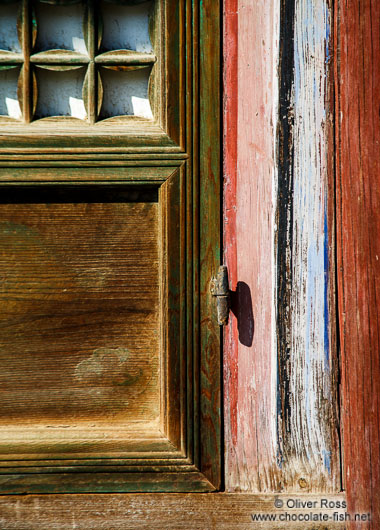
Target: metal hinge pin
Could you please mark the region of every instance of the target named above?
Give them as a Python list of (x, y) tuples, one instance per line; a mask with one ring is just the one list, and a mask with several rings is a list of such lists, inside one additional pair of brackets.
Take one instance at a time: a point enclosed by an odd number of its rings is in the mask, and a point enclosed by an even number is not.
[(228, 279), (228, 272), (227, 267), (223, 265), (219, 267), (219, 270), (216, 277), (212, 278), (211, 283), (210, 289), (212, 296), (216, 297), (217, 305), (217, 316), (219, 325), (227, 325), (228, 321), (228, 317), (230, 308), (230, 293)]

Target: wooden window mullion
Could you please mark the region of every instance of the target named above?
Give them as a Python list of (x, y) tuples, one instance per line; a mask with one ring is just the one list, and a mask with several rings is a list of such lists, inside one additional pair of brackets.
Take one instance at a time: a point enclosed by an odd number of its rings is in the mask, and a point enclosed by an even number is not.
[(32, 118), (32, 107), (31, 100), (32, 96), (31, 87), (30, 53), (31, 49), (30, 34), (29, 0), (23, 0), (22, 5), (21, 27), (22, 37), (22, 48), (24, 59), (24, 63), (22, 69), (22, 100), (21, 105), (23, 117), (25, 123), (30, 123)]
[(87, 37), (87, 47), (90, 60), (87, 71), (85, 82), (88, 86), (85, 86), (84, 95), (86, 100), (86, 105), (88, 117), (88, 121), (92, 124), (96, 122), (98, 106), (97, 103), (97, 75), (95, 61), (97, 28), (95, 24), (94, 1), (92, 0), (88, 0), (86, 28)]

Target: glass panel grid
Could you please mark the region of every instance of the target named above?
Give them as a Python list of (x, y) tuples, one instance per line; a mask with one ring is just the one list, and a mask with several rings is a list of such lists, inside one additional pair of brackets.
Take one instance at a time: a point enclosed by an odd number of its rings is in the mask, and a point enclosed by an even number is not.
[[(42, 117), (69, 116), (92, 124), (102, 119), (123, 115), (136, 115), (152, 119), (148, 96), (149, 74), (156, 60), (149, 38), (149, 14), (153, 1), (137, 2), (133, 0), (106, 2), (61, 0), (22, 0), (8, 3), (0, 38), (0, 96), (4, 99), (0, 103), (0, 114), (8, 119), (28, 123)], [(74, 80), (72, 71), (79, 69), (84, 72), (81, 97), (78, 98), (78, 81), (74, 82), (71, 100), (76, 102), (71, 113), (64, 110), (57, 102), (60, 98), (41, 99), (54, 91), (54, 86), (47, 90), (43, 83), (57, 79), (57, 93), (62, 92), (61, 82), (70, 91), (70, 80)], [(17, 112), (5, 112), (9, 98), (5, 89), (1, 91), (1, 82), (8, 82), (2, 73), (12, 69), (18, 72), (17, 90), (18, 100), (13, 106), (18, 108)], [(132, 105), (112, 102), (112, 93), (107, 94), (104, 90), (111, 90), (114, 95), (119, 91), (127, 93), (126, 103), (133, 96), (139, 104)], [(141, 83), (135, 84), (138, 91), (134, 94), (133, 76), (124, 74), (143, 69), (148, 73), (142, 76), (146, 81), (145, 87)], [(108, 28), (118, 24), (117, 15), (119, 9), (121, 30), (117, 34), (117, 39), (112, 41)], [(115, 74), (111, 85), (109, 73), (111, 69)], [(127, 83), (130, 78), (132, 85), (123, 87), (123, 80)], [(7, 22), (17, 25), (5, 30)], [(18, 35), (19, 45), (15, 44), (15, 35)], [(47, 71), (55, 72), (61, 75), (49, 75)], [(124, 48), (117, 49), (123, 44), (133, 49)], [(8, 34), (12, 42), (7, 43)], [(119, 71), (121, 80), (116, 79)]]

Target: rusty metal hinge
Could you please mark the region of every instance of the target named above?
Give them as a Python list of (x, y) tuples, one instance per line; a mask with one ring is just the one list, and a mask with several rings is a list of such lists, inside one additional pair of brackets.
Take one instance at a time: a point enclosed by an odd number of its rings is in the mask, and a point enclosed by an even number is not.
[(216, 277), (212, 278), (210, 288), (212, 296), (216, 297), (217, 305), (217, 316), (219, 325), (227, 325), (230, 307), (230, 293), (228, 279), (228, 271), (226, 266), (220, 266)]

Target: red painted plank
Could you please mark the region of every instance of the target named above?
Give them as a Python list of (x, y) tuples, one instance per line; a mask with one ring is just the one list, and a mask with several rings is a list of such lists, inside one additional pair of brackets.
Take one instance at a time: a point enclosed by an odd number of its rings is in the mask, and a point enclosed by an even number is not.
[(336, 30), (339, 59), (336, 75), (337, 107), (337, 207), (338, 287), (341, 353), (341, 391), (344, 459), (344, 465), (349, 513), (371, 512), (372, 524), (353, 523), (351, 528), (367, 528), (378, 529), (380, 525), (380, 354), (379, 304), (380, 298), (380, 140), (379, 117), (380, 91), (380, 3), (372, 0), (352, 0), (345, 2), (336, 0)]
[[(333, 287), (326, 262), (333, 263), (330, 236), (334, 218), (328, 191), (330, 185), (327, 149), (330, 127), (327, 101), (330, 96), (327, 91), (330, 6), (325, 0), (310, 0), (276, 3), (259, 0), (224, 0), (224, 262), (228, 265), (232, 293), (232, 313), (224, 338), (225, 481), (227, 491), (318, 491), (333, 492), (340, 488), (340, 468), (336, 416), (334, 315), (329, 295)], [(289, 126), (283, 141), (290, 148), (285, 152), (277, 143), (278, 114)], [(284, 164), (290, 166), (289, 180), (293, 186), (288, 195), (284, 191)], [(279, 278), (287, 282), (288, 277), (289, 305), (279, 289)], [(280, 322), (287, 340), (283, 349), (275, 321)], [(284, 241), (280, 236), (289, 229), (298, 237)], [(278, 409), (278, 390), (288, 415)], [(284, 268), (279, 262), (280, 250), (285, 259)], [(289, 318), (285, 318), (277, 309), (282, 306)], [(282, 99), (283, 92), (288, 89), (287, 100)]]
[(275, 123), (273, 109), (277, 99), (276, 84), (275, 19), (277, 14), (274, 4), (263, 1), (225, 0), (224, 25), (224, 196), (224, 259), (229, 268), (230, 286), (233, 292), (232, 314), (225, 335), (224, 349), (225, 409), (225, 453), (226, 487), (227, 491), (269, 491), (278, 487), (278, 480), (275, 476), (276, 442), (276, 407), (275, 386), (276, 360), (274, 349), (274, 215), (273, 187), (275, 182)]
[[(224, 262), (228, 267), (230, 285), (236, 286), (237, 282), (236, 217), (237, 152), (238, 131), (237, 122), (238, 100), (237, 96), (238, 90), (238, 0), (226, 0), (224, 6), (224, 30), (223, 37), (224, 41), (223, 100), (224, 127), (223, 132), (223, 162), (224, 184), (223, 192), (224, 200), (223, 210), (224, 216), (223, 246), (224, 252)], [(225, 350), (228, 354), (228, 360), (226, 360), (224, 378), (225, 406), (225, 416), (229, 419), (228, 430), (232, 445), (236, 445), (237, 437), (237, 364), (238, 332), (236, 318), (232, 317), (226, 330), (224, 338)]]

